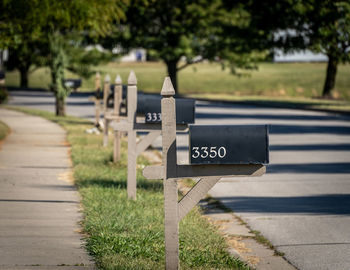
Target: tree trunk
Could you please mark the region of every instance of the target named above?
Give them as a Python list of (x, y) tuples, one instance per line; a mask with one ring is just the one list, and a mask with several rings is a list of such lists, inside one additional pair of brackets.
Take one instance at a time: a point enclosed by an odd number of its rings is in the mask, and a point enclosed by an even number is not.
[(56, 95), (56, 107), (55, 105), (56, 111), (56, 115), (59, 116), (65, 116), (65, 99), (66, 98), (62, 97)]
[(28, 69), (25, 67), (21, 67), (19, 68), (20, 76), (20, 87), (23, 88), (28, 88), (28, 81), (29, 69)]
[(168, 74), (172, 82), (175, 92), (178, 93), (177, 75), (177, 66), (178, 60), (174, 60), (170, 61), (166, 61), (167, 68)]
[(66, 66), (66, 62), (65, 55), (63, 47), (63, 38), (58, 31), (53, 33), (49, 34), (49, 44), (51, 57), (50, 64), (49, 63), (51, 74), (51, 80), (52, 78), (51, 87), (51, 91), (55, 93), (56, 101), (55, 103), (56, 107), (56, 116), (65, 116), (65, 99), (68, 95), (68, 92), (66, 88), (63, 83), (64, 79), (64, 71)]
[(331, 97), (331, 91), (334, 89), (335, 85), (337, 69), (338, 61), (335, 57), (328, 55), (329, 60), (328, 61), (326, 78), (323, 90), (322, 96), (325, 97)]

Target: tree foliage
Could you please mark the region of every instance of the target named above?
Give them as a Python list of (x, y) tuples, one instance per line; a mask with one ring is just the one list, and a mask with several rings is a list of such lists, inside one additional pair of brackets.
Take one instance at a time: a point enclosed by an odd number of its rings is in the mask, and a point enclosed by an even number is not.
[(271, 0), (259, 1), (251, 0), (244, 3), (245, 7), (251, 15), (252, 24), (267, 34), (267, 38), (265, 42), (268, 47), (277, 47), (282, 49), (286, 52), (308, 49), (316, 53), (322, 53), (328, 56), (328, 64), (325, 82), (323, 92), (323, 96), (329, 96), (334, 87), (337, 69), (337, 65), (342, 62), (349, 62), (350, 58), (350, 4), (349, 0), (310, 0), (306, 1), (300, 0)]
[(328, 64), (326, 78), (323, 91), (323, 96), (329, 96), (335, 85), (336, 74), (337, 70), (337, 65), (342, 62), (349, 62), (350, 58), (350, 1), (345, 1), (314, 0), (306, 2), (299, 2), (302, 21), (298, 25), (298, 31), (301, 35), (306, 37), (306, 47), (315, 52), (320, 52), (326, 54), (328, 57)]
[[(94, 37), (106, 35), (111, 28), (112, 24), (124, 16), (123, 9), (128, 0), (59, 0), (55, 1), (45, 0), (3, 0), (1, 3), (2, 12), (0, 18), (0, 47), (25, 48), (26, 44), (32, 43), (40, 41), (43, 45), (42, 49), (40, 53), (46, 56), (46, 65), (50, 67), (52, 80), (51, 89), (56, 97), (56, 114), (61, 115), (65, 115), (65, 98), (68, 94), (68, 90), (64, 85), (64, 70), (69, 67), (71, 61), (79, 59), (79, 55), (76, 54), (69, 57), (67, 50), (69, 46), (69, 42), (74, 41), (72, 34), (79, 35), (87, 32)], [(78, 70), (76, 65), (74, 70)]]
[[(168, 72), (173, 82), (175, 89), (177, 89), (177, 72), (189, 65), (206, 59), (214, 61), (219, 60), (223, 64), (228, 64), (234, 73), (239, 68), (253, 68), (252, 62), (260, 55), (258, 53), (252, 54), (254, 49), (248, 41), (255, 34), (249, 30), (250, 16), (244, 9), (242, 5), (228, 5), (220, 0), (209, 1), (205, 0), (176, 0), (172, 1), (162, 0), (132, 0), (127, 10), (125, 23), (116, 30), (118, 34), (113, 40), (109, 39), (111, 45), (115, 46), (120, 40), (123, 47), (128, 48), (142, 47), (147, 49), (152, 56), (163, 60), (167, 66)], [(184, 63), (180, 63), (180, 59), (184, 59)]]
[(9, 70), (13, 70), (17, 69), (20, 74), (20, 86), (24, 88), (28, 88), (28, 80), (29, 74), (37, 69), (37, 68), (45, 65), (45, 57), (41, 54), (42, 43), (39, 41), (30, 41), (26, 42), (22, 42), (18, 44), (14, 47), (10, 47), (11, 52), (10, 52), (8, 61), (6, 63), (6, 68)]
[(44, 23), (40, 14), (38, 7), (38, 2), (29, 3), (23, 0), (13, 1), (5, 0), (0, 2), (0, 48), (7, 48), (11, 50), (7, 67), (11, 70), (16, 68), (20, 71), (21, 77), (21, 86), (27, 87), (28, 81), (28, 74), (31, 66), (34, 65), (39, 66), (43, 64), (43, 59), (39, 51), (42, 47), (43, 40), (40, 25)]

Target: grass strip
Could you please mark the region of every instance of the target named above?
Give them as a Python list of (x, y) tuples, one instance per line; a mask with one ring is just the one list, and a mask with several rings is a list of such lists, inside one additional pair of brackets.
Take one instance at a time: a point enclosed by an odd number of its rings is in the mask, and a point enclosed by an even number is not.
[[(184, 95), (189, 94), (205, 94), (218, 95), (222, 94), (236, 97), (253, 96), (277, 98), (306, 98), (310, 99), (322, 96), (322, 91), (326, 73), (327, 63), (259, 63), (259, 70), (250, 72), (250, 76), (237, 77), (232, 75), (228, 69), (222, 71), (222, 66), (217, 63), (205, 63), (203, 62), (189, 67), (180, 71), (178, 75), (179, 93)], [(124, 83), (127, 82), (128, 75), (131, 69), (135, 71), (138, 81), (138, 88), (148, 92), (159, 93), (164, 79), (167, 73), (165, 64), (160, 62), (130, 63), (124, 63), (112, 62), (107, 64), (96, 66), (95, 70), (101, 72), (103, 78), (108, 72), (114, 79), (117, 73), (121, 75)], [(340, 64), (338, 69), (335, 87), (332, 93), (335, 98), (350, 101), (350, 64)], [(29, 80), (29, 87), (36, 88), (48, 88), (50, 81), (50, 74), (48, 68), (40, 68), (31, 74)], [(17, 72), (7, 72), (6, 77), (6, 82), (7, 86), (19, 86), (19, 73)], [(92, 91), (94, 88), (94, 75), (88, 79), (83, 79), (82, 86), (79, 91)], [(67, 71), (65, 75), (68, 78), (77, 78), (77, 76)]]
[(10, 131), (10, 129), (4, 122), (0, 121), (0, 141), (4, 140), (9, 133)]
[[(143, 178), (139, 167), (137, 175), (137, 201), (127, 200), (126, 187), (126, 143), (121, 144), (123, 149), (121, 162), (117, 164), (112, 164), (112, 145), (106, 148), (102, 148), (102, 135), (85, 134), (85, 130), (91, 127), (91, 123), (82, 119), (70, 117), (57, 117), (50, 113), (31, 109), (20, 109), (16, 110), (44, 117), (61, 125), (67, 130), (69, 142), (71, 146), (71, 156), (74, 168), (74, 179), (82, 198), (84, 218), (83, 223), (84, 232), (89, 236), (86, 238), (88, 251), (94, 256), (97, 266), (102, 269), (165, 269), (164, 240), (163, 199), (162, 181), (150, 181)], [(180, 222), (180, 253), (181, 269), (251, 269), (244, 263), (228, 254), (226, 242), (216, 229), (201, 216), (200, 210), (197, 206)], [(149, 162), (140, 156), (138, 163), (141, 168)]]

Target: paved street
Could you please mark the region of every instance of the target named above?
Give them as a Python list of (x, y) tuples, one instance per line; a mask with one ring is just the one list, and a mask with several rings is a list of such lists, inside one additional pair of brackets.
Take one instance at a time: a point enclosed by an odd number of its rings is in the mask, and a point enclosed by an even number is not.
[(349, 118), (317, 113), (291, 110), (260, 108), (251, 108), (243, 106), (225, 106), (221, 108), (204, 105), (198, 107), (198, 123), (233, 124), (271, 124), (270, 131), (270, 164), (267, 170), (267, 174), (261, 178), (224, 179), (212, 189), (210, 194), (222, 201), (247, 222), (252, 229), (260, 231), (281, 251), (285, 253), (288, 260), (299, 269), (350, 269), (350, 123)]
[[(259, 178), (237, 178), (221, 180), (209, 193), (218, 198), (228, 206), (254, 230), (258, 230), (272, 242), (278, 250), (285, 253), (285, 258), (298, 268), (304, 270), (322, 270), (326, 269), (349, 270), (350, 264), (350, 117), (316, 112), (237, 105), (223, 105), (198, 102), (196, 109), (196, 124), (270, 124), (270, 164), (267, 169), (267, 174)], [(54, 111), (54, 100), (48, 93), (28, 93), (15, 91), (9, 104)], [(92, 103), (87, 101), (87, 96), (68, 97), (67, 114), (93, 119), (94, 113)], [(188, 162), (188, 138), (184, 135), (178, 135), (178, 162), (183, 163)], [(156, 148), (160, 146), (160, 139), (155, 144)]]

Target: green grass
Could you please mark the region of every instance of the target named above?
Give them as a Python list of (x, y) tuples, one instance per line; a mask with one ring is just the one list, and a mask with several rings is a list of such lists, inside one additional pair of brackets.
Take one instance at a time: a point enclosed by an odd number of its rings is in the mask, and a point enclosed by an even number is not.
[[(350, 65), (339, 65), (335, 88), (333, 92), (334, 100), (328, 100), (320, 99), (326, 70), (326, 63), (260, 63), (258, 71), (252, 71), (248, 77), (239, 77), (231, 75), (228, 70), (222, 70), (219, 64), (201, 63), (189, 67), (179, 72), (179, 92), (184, 95), (198, 98), (202, 98), (231, 101), (249, 102), (250, 103), (283, 107), (293, 107), (303, 109), (332, 110), (350, 112)], [(102, 78), (109, 72), (113, 81), (117, 73), (121, 76), (125, 84), (130, 70), (134, 70), (138, 79), (138, 88), (146, 92), (159, 93), (166, 73), (166, 67), (161, 62), (133, 63), (121, 63), (113, 62), (95, 68), (102, 73)], [(48, 88), (50, 75), (48, 69), (40, 68), (30, 76), (29, 85), (34, 88)], [(17, 72), (8, 72), (6, 82), (7, 86), (19, 86), (19, 76)], [(84, 79), (80, 91), (92, 91), (94, 87), (94, 75), (89, 79)], [(77, 78), (74, 74), (67, 72), (66, 77)]]
[(4, 86), (1, 82), (0, 87), (0, 104), (5, 103), (8, 99), (8, 93), (6, 89), (6, 87), (4, 87)]
[[(237, 77), (230, 74), (229, 70), (222, 70), (219, 64), (201, 63), (189, 67), (179, 72), (179, 89), (181, 94), (222, 94), (241, 97), (247, 96), (289, 98), (312, 98), (321, 96), (323, 84), (326, 72), (326, 63), (260, 63), (258, 71), (253, 71), (249, 77)], [(104, 75), (109, 72), (113, 81), (117, 73), (121, 75), (125, 84), (131, 68), (135, 71), (137, 76), (139, 89), (149, 92), (159, 93), (166, 73), (166, 69), (165, 65), (159, 62), (137, 63), (119, 63), (115, 62), (95, 67)], [(336, 84), (333, 97), (350, 101), (350, 64), (345, 65), (339, 65)], [(48, 69), (42, 68), (33, 73), (30, 78), (29, 83), (31, 87), (38, 87), (47, 88), (50, 76)], [(19, 84), (19, 77), (17, 72), (9, 72), (7, 75), (7, 85), (14, 86)], [(93, 90), (94, 86), (94, 78), (92, 77), (88, 80), (83, 80), (82, 91)], [(67, 73), (67, 77), (78, 77), (75, 75)]]
[(10, 131), (9, 127), (4, 123), (0, 121), (0, 141), (4, 140)]
[[(126, 143), (122, 144), (123, 149), (121, 162), (117, 164), (112, 164), (112, 147), (102, 148), (102, 135), (85, 134), (85, 129), (91, 128), (91, 124), (85, 120), (69, 117), (57, 117), (47, 112), (24, 109), (20, 110), (41, 116), (58, 123), (68, 131), (68, 140), (71, 145), (71, 155), (74, 167), (74, 177), (82, 198), (84, 218), (83, 225), (84, 231), (87, 235), (87, 248), (94, 257), (99, 269), (164, 269), (165, 265), (164, 244), (163, 197), (162, 181), (152, 181), (144, 179), (139, 169), (137, 176), (137, 201), (127, 200), (126, 187)], [(181, 269), (250, 269), (247, 265), (229, 255), (226, 250), (226, 242), (213, 226), (201, 217), (199, 208), (195, 208), (180, 224), (180, 251)], [(147, 164), (147, 159), (140, 157), (137, 164)]]

